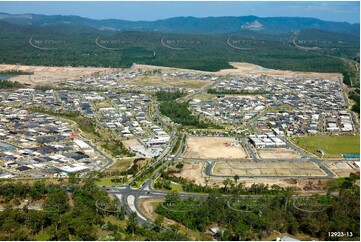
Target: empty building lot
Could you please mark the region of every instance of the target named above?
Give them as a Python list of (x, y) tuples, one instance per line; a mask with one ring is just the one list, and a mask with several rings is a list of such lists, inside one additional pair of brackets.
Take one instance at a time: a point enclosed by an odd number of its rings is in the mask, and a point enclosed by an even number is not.
[(187, 151), (184, 158), (210, 159), (235, 159), (246, 158), (247, 154), (243, 148), (234, 138), (212, 137), (191, 137), (187, 139)]
[(350, 173), (359, 171), (359, 168), (355, 161), (350, 161), (347, 162), (343, 161), (336, 161), (334, 162), (327, 162), (326, 165), (328, 167), (335, 173), (340, 177), (346, 177), (350, 175)]
[(16, 76), (11, 78), (12, 81), (17, 81), (21, 83), (28, 84), (33, 86), (40, 85), (47, 85), (64, 82), (71, 80), (88, 77), (100, 74), (113, 72), (116, 69), (108, 68), (86, 67), (58, 67), (38, 66), (16, 65), (12, 65), (0, 64), (0, 71), (6, 71), (13, 70), (28, 72), (32, 72), (32, 75), (22, 75)]
[(249, 162), (229, 161), (225, 162), (216, 162), (213, 170), (213, 174), (216, 175), (235, 176), (233, 175), (246, 176), (327, 176), (315, 163), (311, 162), (263, 162), (259, 163), (255, 162)]
[(257, 151), (260, 158), (265, 159), (295, 159), (300, 158), (300, 155), (296, 153), (296, 152), (286, 148), (273, 148), (271, 149), (260, 149)]
[(209, 84), (213, 82), (206, 80), (200, 80), (184, 79), (178, 78), (178, 79), (161, 76), (141, 76), (129, 82), (129, 85), (153, 86), (161, 87), (165, 87), (186, 88), (193, 88), (197, 89)]

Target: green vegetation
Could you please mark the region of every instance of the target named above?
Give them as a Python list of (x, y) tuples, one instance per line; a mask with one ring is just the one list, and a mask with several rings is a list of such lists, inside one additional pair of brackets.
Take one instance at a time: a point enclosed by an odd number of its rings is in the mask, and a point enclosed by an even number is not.
[(18, 70), (6, 70), (4, 71), (0, 71), (0, 75), (8, 75), (12, 76), (19, 75), (30, 75), (34, 74), (33, 72), (29, 72)]
[[(202, 193), (214, 193), (240, 195), (251, 195), (262, 194), (267, 195), (276, 194), (282, 192), (291, 192), (295, 189), (290, 187), (286, 188), (283, 188), (277, 185), (270, 186), (261, 183), (253, 184), (247, 188), (245, 184), (246, 183), (238, 182), (239, 178), (240, 177), (236, 176), (232, 179), (224, 179), (222, 187), (213, 187), (208, 185), (209, 180), (206, 180), (206, 185), (204, 186), (196, 184), (193, 180), (191, 181), (182, 177), (177, 177), (172, 174), (178, 172), (175, 170), (170, 170), (166, 172), (162, 172), (161, 177), (165, 183), (171, 181), (181, 185), (183, 191), (187, 192)], [(177, 170), (181, 168), (181, 163), (176, 166)]]
[[(314, 238), (321, 240), (342, 240), (346, 238), (330, 238), (327, 231), (349, 231), (353, 233), (353, 237), (348, 237), (347, 240), (352, 240), (359, 241), (360, 233), (359, 227), (360, 223), (360, 193), (359, 186), (353, 185), (356, 179), (360, 178), (356, 175), (352, 175), (348, 180), (342, 183), (337, 187), (333, 187), (330, 191), (337, 191), (339, 195), (335, 197), (328, 195), (315, 195), (309, 198), (291, 198), (293, 192), (281, 192), (277, 193), (273, 196), (265, 196), (254, 200), (246, 197), (234, 198), (220, 195), (216, 193), (211, 193), (208, 197), (195, 201), (194, 199), (186, 200), (180, 198), (177, 193), (173, 193), (167, 196), (164, 203), (157, 205), (156, 212), (161, 215), (176, 221), (191, 229), (204, 232), (211, 226), (218, 225), (223, 231), (216, 235), (218, 240), (254, 240), (252, 241), (260, 240), (271, 235), (275, 230), (284, 233), (286, 232), (292, 235), (296, 235), (302, 233)], [(305, 209), (319, 211), (313, 213), (300, 210)]]
[(359, 89), (355, 89), (357, 90), (353, 92), (349, 95), (349, 98), (354, 101), (355, 101), (355, 103), (352, 107), (352, 111), (357, 112), (355, 113), (360, 113), (360, 98)]
[[(163, 221), (158, 219), (155, 223), (149, 223), (146, 228), (139, 226), (136, 220), (136, 214), (132, 213), (126, 222), (123, 208), (118, 205), (119, 203), (108, 196), (107, 192), (98, 188), (94, 182), (97, 174), (93, 173), (89, 173), (81, 178), (75, 174), (71, 174), (68, 183), (62, 186), (58, 185), (47, 185), (41, 182), (30, 185), (26, 185), (18, 183), (3, 183), (1, 180), (0, 191), (0, 196), (10, 204), (11, 200), (23, 199), (28, 197), (35, 201), (40, 201), (44, 200), (43, 210), (31, 210), (26, 207), (22, 209), (16, 209), (9, 206), (3, 211), (0, 211), (0, 240), (4, 241), (35, 240), (59, 240), (66, 241), (71, 240), (86, 241), (109, 240), (149, 240), (158, 241), (163, 240), (167, 241), (172, 240), (190, 240), (187, 236), (179, 232), (179, 228), (175, 225), (168, 228), (163, 226)], [(117, 213), (109, 213), (96, 208), (97, 201), (100, 206), (109, 210), (118, 211)]]
[(267, 92), (260, 90), (261, 91), (256, 91), (240, 90), (241, 91), (233, 90), (226, 90), (222, 88), (218, 88), (220, 89), (209, 89), (208, 88), (207, 93), (212, 94), (264, 94), (266, 93), (271, 94), (271, 92)]
[(68, 119), (74, 121), (78, 125), (79, 129), (85, 133), (90, 134), (101, 147), (106, 150), (114, 157), (122, 155), (129, 156), (135, 156), (135, 154), (126, 149), (124, 145), (121, 141), (117, 140), (112, 136), (107, 134), (104, 130), (100, 130), (96, 124), (93, 119), (86, 117), (82, 116), (80, 113), (71, 111), (54, 111), (41, 107), (31, 107), (30, 111), (42, 113), (57, 117), (62, 118)]
[(45, 114), (62, 118), (70, 119), (76, 123), (81, 131), (88, 133), (97, 134), (95, 122), (91, 119), (83, 116), (78, 112), (68, 111), (55, 111), (57, 112), (41, 107), (33, 107), (32, 106), (31, 111)]
[(172, 149), (171, 154), (175, 154), (177, 152), (182, 141), (182, 138), (184, 142), (186, 137), (185, 136), (185, 135), (180, 134), (182, 133), (177, 133), (177, 140), (175, 144)]
[(0, 89), (6, 89), (21, 88), (25, 87), (25, 85), (15, 81), (1, 80), (0, 81)]
[(161, 190), (175, 191), (178, 192), (183, 192), (182, 186), (176, 183), (169, 181), (171, 180), (166, 180), (160, 177), (154, 181), (153, 187), (156, 189)]
[(317, 155), (321, 155), (317, 151), (317, 149), (322, 149), (325, 153), (324, 158), (340, 158), (342, 154), (359, 154), (360, 148), (360, 136), (309, 136), (305, 137), (294, 138), (295, 144), (308, 151)]
[(160, 91), (155, 93), (156, 96), (158, 101), (169, 101), (174, 100), (178, 98), (182, 97), (186, 95), (184, 92), (178, 91), (174, 92), (164, 91)]
[[(116, 178), (106, 177), (104, 178), (100, 178), (100, 179), (96, 181), (96, 185), (99, 186), (118, 186), (123, 185), (126, 180), (125, 181), (122, 179)], [(121, 180), (120, 181), (120, 182), (117, 181)]]
[[(102, 31), (84, 26), (66, 25), (57, 25), (56, 31), (48, 26), (41, 27), (21, 26), (5, 25), (0, 34), (0, 63), (54, 66), (90, 66), (128, 68), (134, 63), (164, 66), (211, 71), (217, 71), (221, 69), (230, 68), (229, 62), (247, 62), (256, 64), (266, 68), (301, 71), (334, 72), (342, 73), (346, 70), (345, 63), (339, 58), (333, 58), (341, 56), (352, 59), (359, 50), (359, 41), (354, 42), (347, 38), (341, 43), (334, 42), (331, 48), (324, 44), (319, 47), (327, 47), (327, 53), (322, 51), (305, 51), (297, 48), (289, 41), (293, 34), (271, 35), (260, 34), (250, 31), (242, 31), (231, 35), (201, 34), (166, 34), (159, 32), (118, 32)], [(109, 42), (120, 43), (112, 40), (125, 40), (133, 44), (123, 45), (122, 50), (112, 51), (98, 47), (95, 43), (96, 38), (103, 40), (111, 40)], [(171, 40), (181, 40), (187, 42), (194, 43), (182, 51), (174, 51), (163, 46), (160, 41), (164, 38)], [(34, 48), (29, 44), (29, 40), (33, 35), (35, 40), (57, 40), (60, 44), (53, 46), (42, 45), (38, 47), (55, 47), (57, 50), (45, 51)], [(238, 47), (254, 48), (250, 51), (244, 51), (233, 48), (226, 44), (229, 37), (240, 42), (252, 40), (250, 44), (242, 44)], [(107, 44), (107, 48), (120, 48), (118, 44)], [(340, 49), (336, 52), (330, 49)], [(183, 47), (174, 45), (173, 47)]]
[(170, 118), (173, 122), (186, 126), (191, 126), (197, 128), (208, 128), (212, 127), (212, 124), (208, 123), (206, 123), (193, 115), (192, 114), (188, 108), (188, 102), (178, 103), (174, 101), (168, 101), (160, 103), (160, 112), (164, 115)]

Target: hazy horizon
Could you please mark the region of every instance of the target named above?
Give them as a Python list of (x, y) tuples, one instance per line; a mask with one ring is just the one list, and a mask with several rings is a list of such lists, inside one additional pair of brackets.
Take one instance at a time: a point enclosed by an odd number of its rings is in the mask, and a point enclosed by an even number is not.
[(327, 21), (356, 23), (360, 23), (360, 4), (358, 1), (336, 2), (327, 1), (329, 2), (0, 2), (0, 12), (12, 14), (33, 14), (56, 15), (72, 15), (94, 19), (116, 19), (132, 21), (152, 21), (176, 17), (194, 17), (198, 18), (209, 17), (213, 17), (232, 16), (236, 17), (253, 15), (259, 17), (295, 17), (316, 18)]

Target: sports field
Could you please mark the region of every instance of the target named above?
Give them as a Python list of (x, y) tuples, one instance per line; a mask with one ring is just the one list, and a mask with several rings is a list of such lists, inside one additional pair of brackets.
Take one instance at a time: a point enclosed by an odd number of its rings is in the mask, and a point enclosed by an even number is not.
[(295, 144), (306, 150), (315, 154), (320, 155), (317, 151), (317, 149), (322, 149), (325, 153), (324, 158), (340, 158), (342, 154), (359, 154), (360, 148), (360, 136), (309, 136), (307, 137), (300, 137), (294, 139)]

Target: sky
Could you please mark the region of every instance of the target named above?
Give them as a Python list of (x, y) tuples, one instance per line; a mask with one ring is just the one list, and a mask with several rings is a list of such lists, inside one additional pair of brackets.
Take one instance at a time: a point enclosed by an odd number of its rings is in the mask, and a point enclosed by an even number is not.
[(240, 16), (253, 15), (261, 17), (275, 17), (279, 16), (298, 17), (315, 17), (323, 20), (354, 23), (360, 23), (360, 1), (326, 1), (320, 2), (312, 1), (296, 2), (298, 1), (260, 2), (245, 2), (162, 2), (62, 2), (4, 2), (0, 1), (0, 12), (16, 14), (23, 13), (30, 13), (52, 15), (76, 15), (89, 18), (98, 19), (111, 19), (109, 18), (128, 20), (146, 20), (148, 21), (180, 16), (208, 17), (211, 16)]

